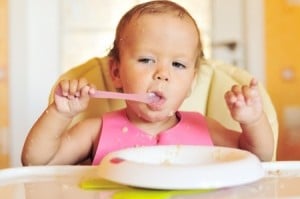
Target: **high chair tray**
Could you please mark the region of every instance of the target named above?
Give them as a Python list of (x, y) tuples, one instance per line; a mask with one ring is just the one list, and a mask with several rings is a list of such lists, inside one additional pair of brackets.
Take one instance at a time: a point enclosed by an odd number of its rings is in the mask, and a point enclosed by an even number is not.
[[(119, 184), (109, 183), (98, 176), (99, 170), (99, 166), (37, 166), (9, 168), (0, 170), (0, 198), (11, 199), (35, 199), (39, 198), (48, 199), (56, 198), (73, 199), (77, 198), (84, 199), (93, 199), (97, 198), (106, 199), (128, 198), (133, 199), (154, 199), (179, 199), (202, 199), (212, 198), (225, 199), (232, 199), (241, 198), (245, 199), (262, 198), (300, 198), (300, 161), (276, 161), (272, 162), (263, 162), (262, 166), (265, 172), (264, 177), (254, 182), (241, 185), (217, 189), (176, 190), (161, 190), (136, 188)], [(132, 177), (136, 176), (139, 173), (132, 173)], [(247, 171), (249, 174), (253, 171)]]

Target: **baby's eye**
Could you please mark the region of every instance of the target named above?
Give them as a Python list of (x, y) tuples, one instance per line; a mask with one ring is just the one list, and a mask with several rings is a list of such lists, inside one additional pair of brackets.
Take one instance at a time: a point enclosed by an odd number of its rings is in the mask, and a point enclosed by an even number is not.
[(146, 63), (144, 64), (154, 63), (154, 60), (149, 58), (141, 58), (137, 60), (139, 61), (137, 62)]
[(177, 68), (182, 68), (183, 69), (187, 67), (185, 65), (178, 62), (173, 62), (172, 65)]

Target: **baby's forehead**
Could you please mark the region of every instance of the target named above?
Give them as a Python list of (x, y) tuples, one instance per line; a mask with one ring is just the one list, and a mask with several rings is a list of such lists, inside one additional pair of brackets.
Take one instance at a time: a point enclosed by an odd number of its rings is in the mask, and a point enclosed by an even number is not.
[(150, 12), (136, 13), (132, 15), (128, 22), (133, 22), (138, 20), (146, 16), (160, 17), (161, 18), (173, 17), (184, 20), (189, 20), (193, 21), (193, 19), (187, 14), (182, 12), (174, 11), (170, 11), (166, 12)]
[(164, 36), (167, 37), (171, 34), (176, 35), (181, 39), (185, 40), (187, 38), (194, 38), (195, 42), (198, 42), (199, 38), (197, 28), (194, 24), (193, 21), (186, 17), (184, 18), (180, 16), (172, 14), (167, 13), (167, 14), (163, 13), (155, 14), (151, 13), (149, 14), (145, 14), (141, 16), (132, 17), (131, 21), (126, 24), (120, 31), (119, 37), (121, 42), (125, 40), (132, 39), (135, 41), (139, 38), (143, 38), (149, 36), (156, 36), (160, 38)]
[[(191, 27), (196, 30), (198, 29), (197, 25), (194, 22), (192, 18), (188, 15), (180, 15), (176, 12), (167, 12), (165, 13), (146, 13), (133, 15), (124, 25), (122, 29), (122, 31), (123, 31), (128, 28), (133, 28), (133, 29), (137, 27), (137, 25), (144, 26), (148, 25), (148, 23), (152, 23), (154, 21), (158, 22), (166, 20), (171, 18), (174, 19), (178, 19), (178, 22), (185, 21)], [(164, 24), (158, 23), (156, 25), (166, 25), (168, 24)], [(147, 18), (147, 20), (145, 20), (143, 19)]]

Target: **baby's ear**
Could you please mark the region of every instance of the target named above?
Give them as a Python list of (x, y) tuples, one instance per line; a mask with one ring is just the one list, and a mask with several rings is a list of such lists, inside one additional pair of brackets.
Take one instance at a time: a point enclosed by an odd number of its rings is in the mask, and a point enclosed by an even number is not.
[(110, 58), (109, 61), (109, 72), (112, 79), (112, 81), (116, 89), (121, 89), (122, 87), (122, 82), (120, 76), (120, 72), (119, 68), (120, 66), (118, 61), (112, 58)]

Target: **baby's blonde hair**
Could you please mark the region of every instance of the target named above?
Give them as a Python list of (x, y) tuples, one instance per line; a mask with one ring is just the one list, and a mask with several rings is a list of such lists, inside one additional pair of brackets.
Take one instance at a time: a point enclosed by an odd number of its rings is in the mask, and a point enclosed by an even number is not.
[(112, 49), (110, 50), (109, 55), (113, 60), (119, 61), (120, 57), (119, 50), (120, 41), (122, 38), (122, 33), (126, 27), (131, 21), (133, 17), (137, 17), (141, 16), (145, 14), (165, 14), (167, 13), (174, 14), (180, 18), (182, 18), (187, 17), (191, 19), (193, 23), (198, 34), (198, 42), (197, 49), (198, 53), (197, 58), (195, 65), (197, 71), (201, 62), (204, 57), (203, 50), (203, 46), (200, 37), (200, 32), (196, 22), (186, 9), (179, 5), (171, 1), (163, 0), (155, 0), (157, 1), (152, 1), (140, 4), (137, 5), (128, 11), (120, 20), (116, 30), (115, 38)]

